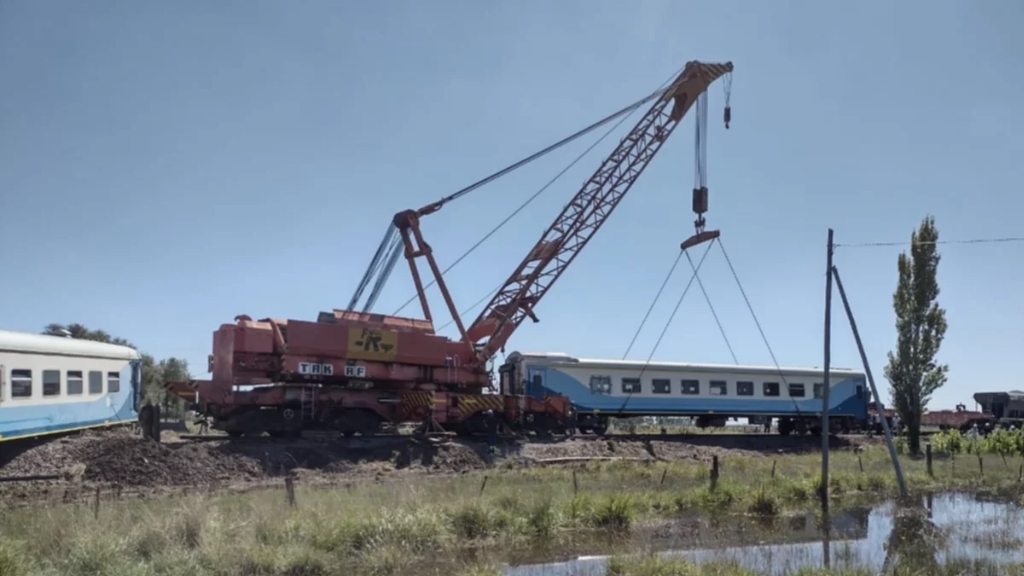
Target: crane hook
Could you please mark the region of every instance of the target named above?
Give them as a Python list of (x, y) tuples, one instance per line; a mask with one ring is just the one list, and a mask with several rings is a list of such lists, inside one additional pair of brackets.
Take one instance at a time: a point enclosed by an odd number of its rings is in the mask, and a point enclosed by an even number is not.
[(731, 106), (726, 105), (724, 109), (724, 118), (725, 128), (729, 130), (729, 124), (731, 120)]

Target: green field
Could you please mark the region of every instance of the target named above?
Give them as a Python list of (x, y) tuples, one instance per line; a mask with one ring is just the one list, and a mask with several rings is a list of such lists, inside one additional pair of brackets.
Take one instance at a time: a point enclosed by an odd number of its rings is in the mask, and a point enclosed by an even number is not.
[[(207, 495), (161, 500), (103, 503), (97, 512), (90, 506), (8, 511), (0, 520), (0, 575), (80, 574), (226, 576), (249, 574), (263, 575), (493, 573), (507, 559), (530, 560), (531, 550), (573, 550), (603, 539), (616, 539), (628, 545), (675, 522), (682, 515), (718, 517), (749, 515), (769, 520), (792, 511), (815, 510), (820, 483), (818, 454), (722, 458), (717, 488), (711, 490), (708, 463), (697, 461), (663, 463), (599, 462), (572, 468), (513, 468), (509, 466), (453, 477), (410, 477), (332, 488), (295, 487), (295, 507), (289, 504), (284, 488), (239, 495)], [(932, 478), (921, 459), (902, 458), (907, 482), (914, 491), (982, 487), (1016, 495), (1021, 459), (985, 454), (981, 465), (974, 454), (935, 459)], [(896, 492), (893, 471), (884, 447), (871, 447), (862, 452), (833, 452), (829, 491), (833, 510), (892, 497)], [(623, 574), (675, 574), (680, 565), (655, 561), (628, 560), (611, 566)]]

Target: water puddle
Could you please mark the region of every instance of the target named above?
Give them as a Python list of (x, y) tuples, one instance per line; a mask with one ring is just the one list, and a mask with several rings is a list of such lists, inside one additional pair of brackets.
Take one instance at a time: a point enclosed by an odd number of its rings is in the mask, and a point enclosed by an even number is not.
[[(825, 567), (881, 570), (890, 565), (911, 562), (922, 569), (959, 561), (999, 564), (1024, 562), (1024, 508), (973, 494), (944, 494), (924, 498), (920, 508), (902, 507), (889, 503), (872, 508), (854, 509), (832, 514), (825, 530), (819, 526), (825, 523), (813, 513), (778, 519), (770, 528), (750, 520), (717, 524), (695, 517), (680, 520), (680, 525), (661, 534), (652, 534), (628, 543), (594, 543), (579, 550), (580, 555), (567, 560), (563, 552), (550, 554), (534, 551), (531, 558), (516, 558), (503, 568), (506, 576), (605, 576), (609, 555), (650, 551), (668, 558), (685, 558), (696, 562), (731, 561), (760, 572), (780, 576), (805, 568)], [(595, 544), (602, 549), (590, 551)]]

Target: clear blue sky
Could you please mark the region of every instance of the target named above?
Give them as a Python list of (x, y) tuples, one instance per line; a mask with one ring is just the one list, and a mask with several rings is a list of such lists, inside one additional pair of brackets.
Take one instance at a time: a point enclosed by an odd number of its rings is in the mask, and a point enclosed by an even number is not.
[[(202, 378), (213, 330), (238, 314), (314, 319), (318, 311), (345, 306), (394, 212), (425, 204), (515, 161), (643, 96), (690, 59), (735, 62), (732, 129), (722, 127), (723, 86), (710, 90), (709, 223), (723, 230), (723, 241), (781, 364), (821, 365), (826, 229), (835, 228), (838, 242), (905, 241), (925, 214), (934, 213), (944, 239), (1024, 235), (1024, 114), (1023, 4), (1015, 0), (839, 3), (726, 1), (698, 4), (674, 1), (362, 2), (225, 0), (208, 2), (5, 0), (0, 5), (0, 267), (8, 280), (0, 288), (2, 327), (36, 332), (49, 322), (80, 322), (130, 339), (155, 356), (184, 356)], [(685, 121), (608, 222), (538, 308), (541, 324), (523, 324), (508, 349), (561, 351), (587, 357), (621, 357), (678, 250), (679, 242), (692, 232), (693, 116)], [(948, 309), (949, 330), (940, 358), (951, 365), (950, 383), (937, 394), (932, 407), (951, 406), (979, 390), (1021, 388), (1023, 243), (943, 246), (941, 303)], [(450, 274), (456, 300), (466, 307), (502, 281), (638, 114)], [(488, 186), (426, 219), (422, 225), (442, 265), (450, 263), (590, 144), (589, 138)], [(880, 385), (886, 352), (895, 340), (891, 302), (899, 247), (849, 248), (836, 253)], [(772, 362), (717, 246), (706, 260), (702, 276), (741, 363)], [(703, 297), (694, 285), (655, 359), (732, 362)], [(689, 274), (684, 261), (630, 356), (645, 360)], [(837, 300), (833, 358), (838, 366), (858, 366), (857, 353)], [(375, 310), (390, 313), (414, 292), (403, 262)]]

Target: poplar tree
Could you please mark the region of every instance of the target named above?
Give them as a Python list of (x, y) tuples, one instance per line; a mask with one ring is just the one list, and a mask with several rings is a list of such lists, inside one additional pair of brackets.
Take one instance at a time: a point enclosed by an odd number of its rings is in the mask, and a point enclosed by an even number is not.
[(939, 236), (933, 216), (927, 216), (911, 237), (910, 254), (901, 253), (898, 258), (898, 284), (893, 297), (897, 334), (896, 350), (889, 352), (885, 375), (890, 384), (890, 395), (893, 406), (907, 428), (910, 452), (920, 454), (920, 431), (922, 415), (933, 393), (947, 382), (948, 365), (936, 363), (936, 358), (947, 328), (945, 312), (936, 301), (940, 291), (937, 279), (938, 266), (940, 259), (937, 247)]

